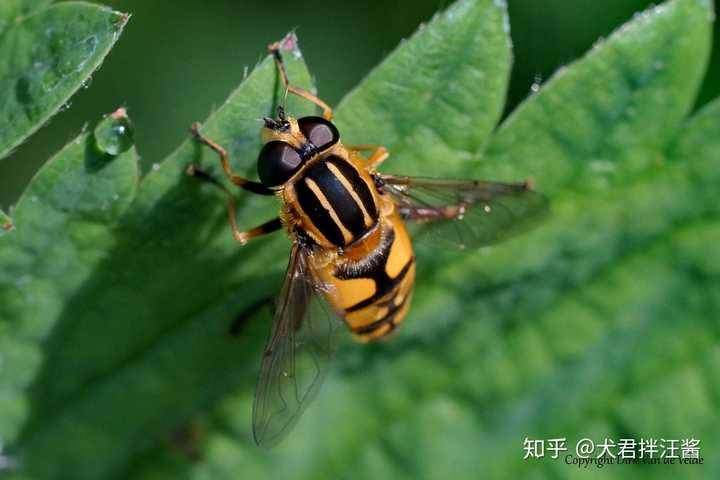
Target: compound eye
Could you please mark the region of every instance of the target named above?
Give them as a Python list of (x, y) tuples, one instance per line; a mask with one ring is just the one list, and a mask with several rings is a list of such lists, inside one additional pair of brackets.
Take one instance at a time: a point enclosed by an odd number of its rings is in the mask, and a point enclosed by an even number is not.
[(337, 143), (339, 139), (339, 133), (337, 129), (331, 122), (320, 117), (311, 116), (298, 119), (299, 128), (308, 141), (314, 145), (318, 151), (322, 151)]
[(258, 175), (263, 185), (269, 187), (279, 186), (291, 178), (300, 168), (302, 164), (302, 160), (298, 152), (285, 142), (279, 141), (271, 141), (264, 145), (258, 157)]

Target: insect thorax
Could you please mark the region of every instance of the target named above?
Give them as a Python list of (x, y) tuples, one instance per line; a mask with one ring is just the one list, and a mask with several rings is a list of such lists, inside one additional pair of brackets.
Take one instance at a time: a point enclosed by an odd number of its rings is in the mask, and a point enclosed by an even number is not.
[(293, 189), (294, 195), (289, 195), (296, 200), (295, 211), (301, 227), (311, 235), (317, 243), (343, 248), (363, 237), (377, 224), (379, 216), (375, 186), (368, 174), (351, 162), (339, 156), (331, 154), (314, 162), (305, 169), (300, 177), (288, 187)]

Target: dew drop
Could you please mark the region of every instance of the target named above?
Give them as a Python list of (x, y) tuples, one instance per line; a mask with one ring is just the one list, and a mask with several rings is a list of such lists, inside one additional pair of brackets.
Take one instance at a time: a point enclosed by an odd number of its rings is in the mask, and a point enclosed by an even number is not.
[(540, 91), (541, 87), (542, 86), (538, 83), (533, 83), (530, 88), (533, 93), (537, 93)]
[(113, 200), (114, 201), (120, 200), (118, 199), (120, 198), (119, 194), (115, 193), (112, 198)]
[(101, 151), (111, 155), (117, 155), (130, 149), (133, 144), (134, 131), (131, 123), (124, 108), (121, 108), (103, 119), (94, 130), (94, 135), (98, 149)]
[(161, 166), (160, 165), (159, 163), (153, 163), (152, 168), (153, 171), (159, 171)]

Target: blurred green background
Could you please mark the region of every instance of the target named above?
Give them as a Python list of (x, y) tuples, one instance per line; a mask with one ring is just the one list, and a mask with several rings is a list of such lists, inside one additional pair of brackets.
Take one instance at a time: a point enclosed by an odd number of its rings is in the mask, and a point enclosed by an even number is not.
[[(296, 30), (322, 97), (334, 104), (403, 39), (448, 3), (439, 0), (349, 1), (322, 1), (284, 2), (221, 0), (108, 0), (103, 3), (134, 15), (120, 41), (87, 88), (73, 97), (70, 108), (54, 117), (52, 121), (0, 164), (0, 208), (11, 206), (39, 166), (68, 141), (86, 124), (121, 105), (127, 107), (136, 125), (136, 140), (145, 168), (170, 153), (186, 136), (191, 122), (203, 119), (221, 103), (242, 78), (245, 67), (252, 68), (265, 52), (266, 45), (292, 29)], [(515, 56), (515, 61), (506, 114), (526, 96), (533, 82), (546, 80), (555, 69), (578, 58), (595, 42), (653, 2), (642, 0), (508, 0)], [(712, 61), (698, 105), (720, 95), (720, 34), (716, 34)]]

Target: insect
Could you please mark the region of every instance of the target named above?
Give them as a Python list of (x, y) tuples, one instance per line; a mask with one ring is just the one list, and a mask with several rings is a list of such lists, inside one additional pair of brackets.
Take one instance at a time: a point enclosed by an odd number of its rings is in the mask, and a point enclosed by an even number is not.
[(374, 145), (344, 145), (333, 121), (333, 111), (323, 100), (289, 82), (279, 44), (269, 46), (286, 93), (300, 96), (323, 110), (322, 116), (292, 117), (280, 106), (275, 118), (265, 117), (261, 135), (263, 145), (256, 162), (260, 183), (238, 176), (232, 171), (226, 150), (200, 133), (198, 123), (191, 128), (195, 139), (218, 153), (225, 173), (232, 183), (252, 193), (278, 197), (283, 204), (278, 217), (244, 232), (237, 227), (233, 195), (214, 178), (193, 165), (188, 172), (224, 188), (228, 198), (228, 212), (233, 234), (239, 243), (284, 228), (292, 242), (289, 263), (261, 363), (253, 406), (253, 432), (257, 444), (268, 447), (277, 444), (291, 429), (320, 387), (336, 348), (340, 326), (344, 323), (358, 342), (369, 342), (387, 337), (396, 330), (410, 308), (416, 268), (413, 246), (406, 224), (415, 223), (431, 237), (461, 248), (472, 248), (497, 242), (514, 232), (525, 228), (547, 210), (547, 199), (533, 190), (529, 182), (510, 183), (407, 177), (380, 174), (377, 169), (388, 156), (387, 148)]

